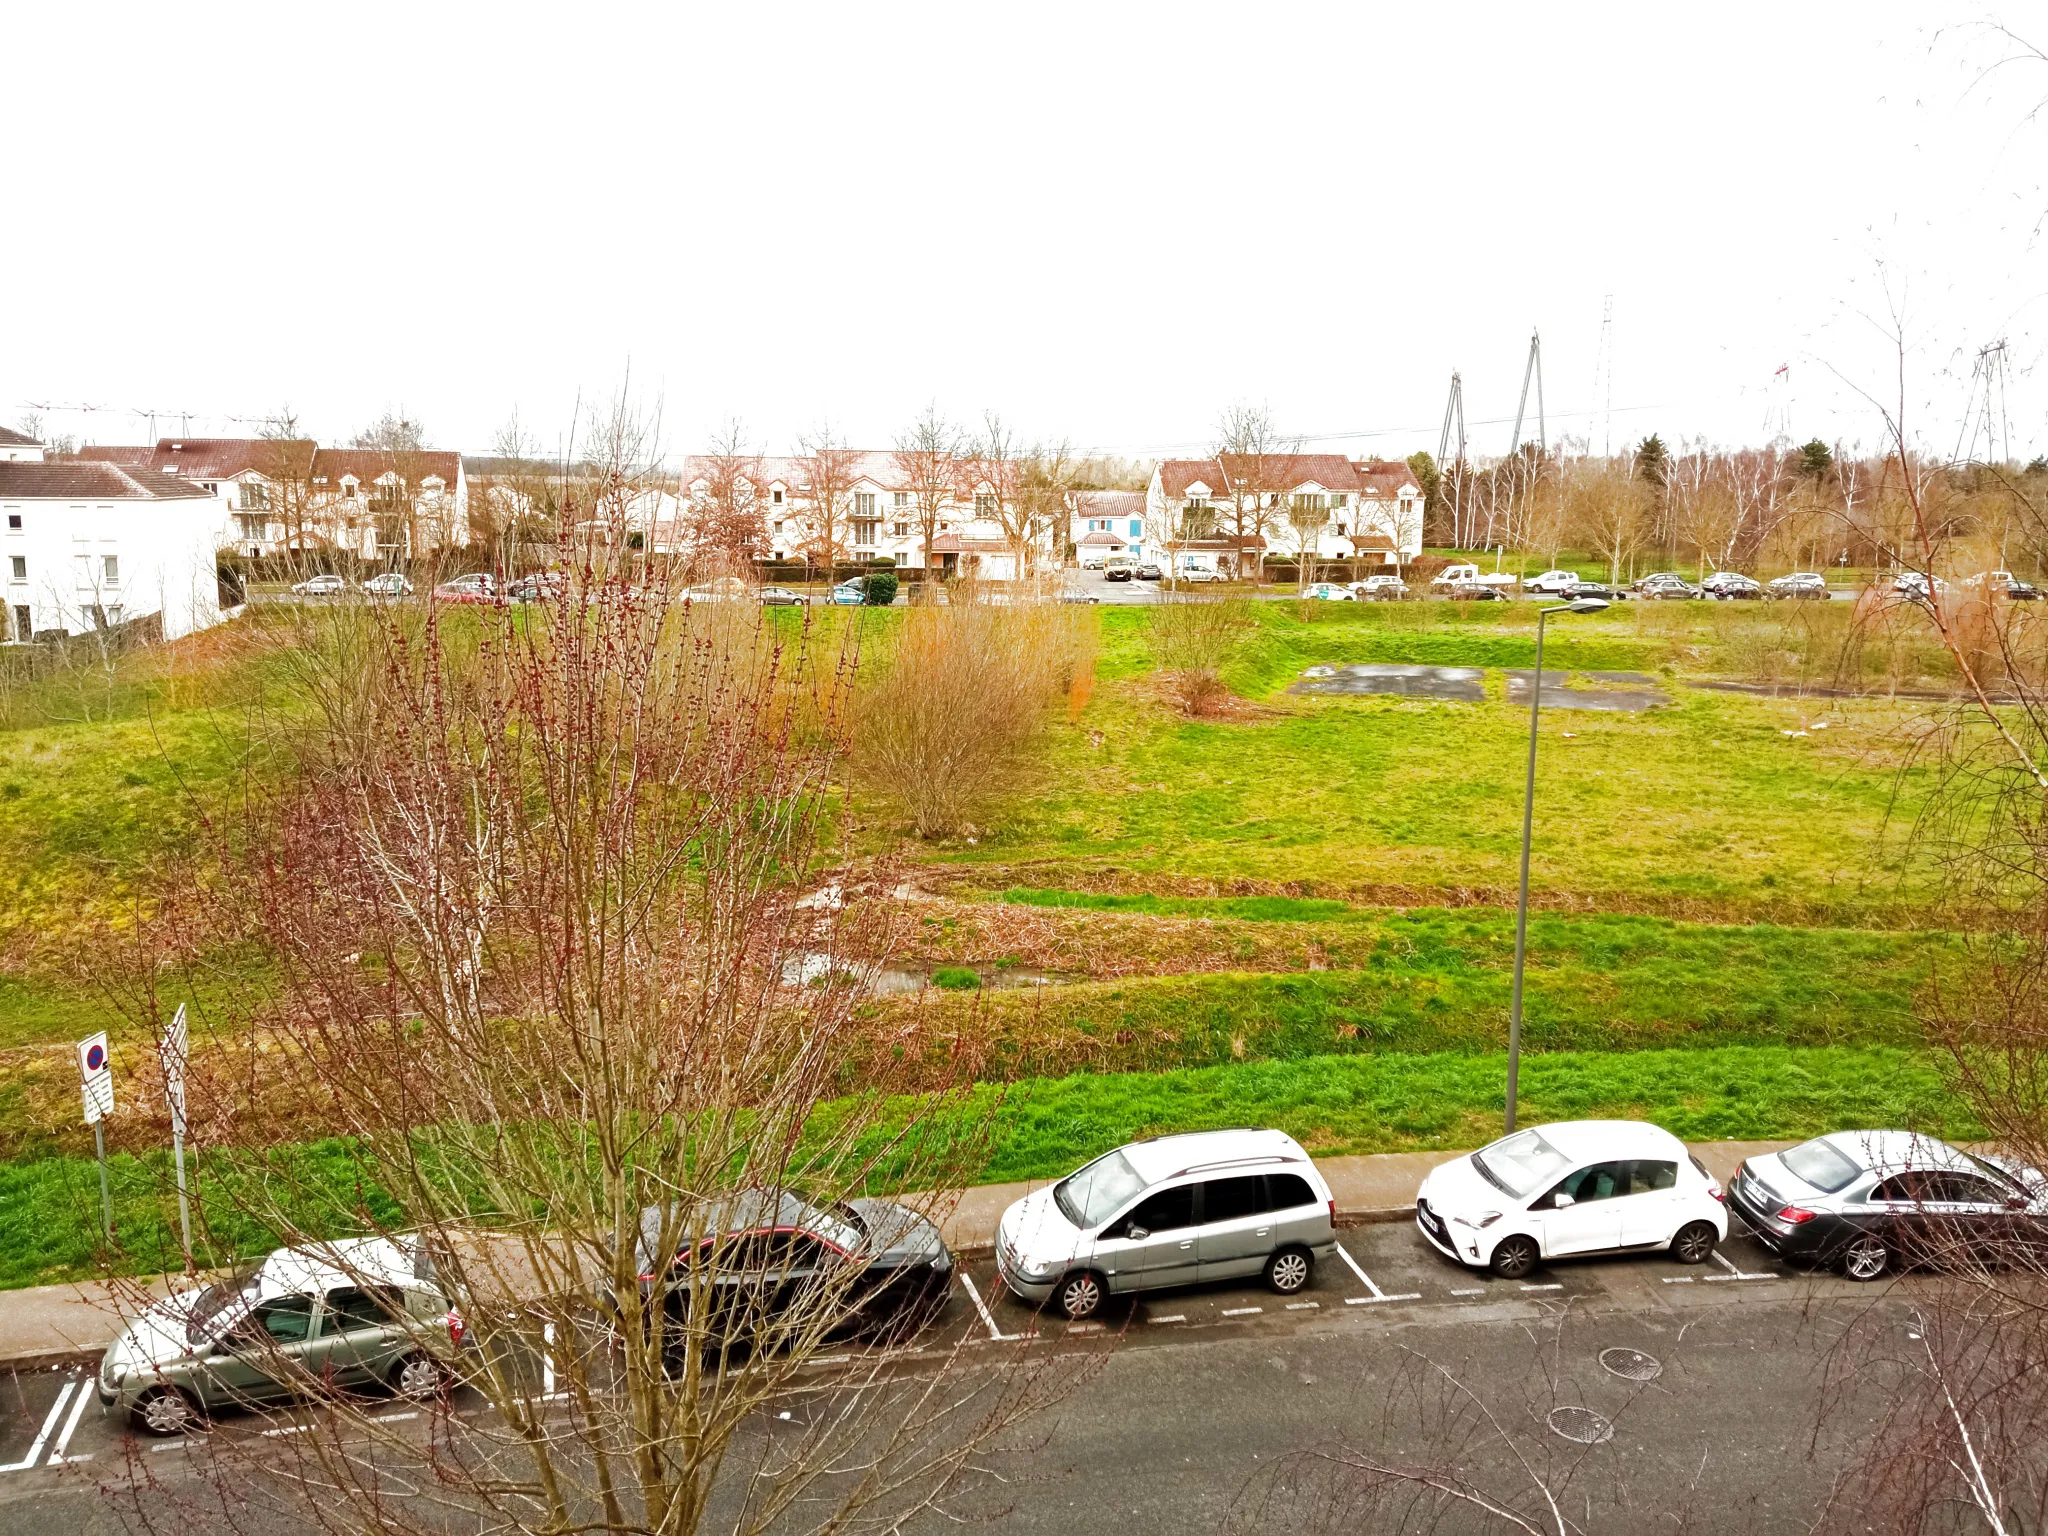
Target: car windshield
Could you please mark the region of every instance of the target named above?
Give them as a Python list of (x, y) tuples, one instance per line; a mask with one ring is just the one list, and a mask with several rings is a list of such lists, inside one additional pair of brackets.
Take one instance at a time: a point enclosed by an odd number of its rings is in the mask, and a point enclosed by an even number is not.
[(1781, 1153), (1780, 1160), (1791, 1173), (1812, 1187), (1826, 1193), (1837, 1193), (1854, 1181), (1862, 1170), (1833, 1144), (1823, 1139), (1814, 1139)]
[(1481, 1174), (1502, 1191), (1517, 1198), (1523, 1198), (1569, 1169), (1570, 1161), (1534, 1130), (1516, 1133), (1472, 1155), (1472, 1162)]
[(1115, 1150), (1056, 1185), (1055, 1199), (1061, 1211), (1075, 1226), (1085, 1229), (1097, 1226), (1145, 1188), (1145, 1182), (1120, 1151)]

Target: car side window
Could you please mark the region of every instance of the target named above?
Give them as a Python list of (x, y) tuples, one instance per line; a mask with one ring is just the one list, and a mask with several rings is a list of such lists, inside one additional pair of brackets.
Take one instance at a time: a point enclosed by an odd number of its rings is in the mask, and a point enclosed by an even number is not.
[(1266, 1209), (1263, 1175), (1251, 1175), (1207, 1181), (1203, 1186), (1202, 1222), (1206, 1225), (1257, 1215)]
[(1972, 1174), (1950, 1171), (1937, 1176), (1935, 1193), (1929, 1196), (1946, 1202), (2000, 1207), (2004, 1205), (2006, 1193), (1988, 1180)]
[(1320, 1204), (1307, 1182), (1299, 1175), (1282, 1173), (1267, 1175), (1267, 1208), (1273, 1210), (1288, 1210)]
[(1675, 1161), (1649, 1160), (1634, 1160), (1630, 1165), (1630, 1177), (1627, 1192), (1633, 1195), (1675, 1189), (1677, 1167)]
[(1927, 1198), (1923, 1177), (1913, 1172), (1905, 1172), (1894, 1175), (1875, 1186), (1867, 1198), (1874, 1202), (1913, 1203)]
[(1146, 1197), (1118, 1227), (1118, 1236), (1128, 1236), (1133, 1229), (1142, 1229), (1151, 1233), (1174, 1231), (1194, 1225), (1194, 1185), (1183, 1186), (1157, 1191)]
[(1619, 1193), (1626, 1193), (1628, 1186), (1629, 1164), (1625, 1162), (1609, 1162), (1587, 1166), (1569, 1174), (1557, 1184), (1541, 1203), (1544, 1207), (1555, 1208), (1557, 1194), (1568, 1194), (1576, 1205), (1614, 1197)]
[(313, 1313), (313, 1298), (309, 1295), (288, 1295), (260, 1303), (233, 1333), (238, 1342), (280, 1345), (302, 1342), (309, 1337)]
[(377, 1287), (367, 1288), (343, 1287), (327, 1291), (321, 1333), (325, 1336), (391, 1326), (397, 1321), (401, 1308), (401, 1294), (396, 1288)]

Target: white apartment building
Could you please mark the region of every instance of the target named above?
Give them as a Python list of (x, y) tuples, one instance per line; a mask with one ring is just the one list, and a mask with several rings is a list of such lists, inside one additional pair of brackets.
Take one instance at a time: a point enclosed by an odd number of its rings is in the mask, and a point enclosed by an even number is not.
[(294, 550), (331, 549), (369, 560), (406, 557), (428, 548), (468, 543), (468, 488), (460, 454), (428, 450), (400, 453), (359, 449), (321, 449), (312, 440), (162, 438), (153, 446), (99, 446), (80, 449), (79, 459), (170, 474), (200, 485), (221, 508), (220, 544), (256, 558)]
[(217, 499), (191, 482), (149, 469), (73, 460), (45, 462), (40, 444), (27, 439), (7, 445), (15, 451), (0, 461), (0, 591), (4, 591), (4, 639), (16, 643), (53, 633), (82, 633), (154, 615), (160, 616), (164, 639), (175, 639), (220, 621), (215, 557), (219, 532)]
[(1145, 493), (1130, 491), (1079, 491), (1071, 494), (1068, 541), (1078, 563), (1087, 568), (1098, 568), (1110, 558), (1142, 559), (1147, 510)]
[(1267, 550), (1284, 556), (1308, 552), (1318, 559), (1376, 560), (1395, 568), (1421, 554), (1423, 497), (1406, 465), (1398, 461), (1352, 460), (1333, 454), (1222, 455), (1206, 460), (1164, 460), (1156, 467), (1146, 494), (1146, 556), (1177, 567), (1246, 572)]

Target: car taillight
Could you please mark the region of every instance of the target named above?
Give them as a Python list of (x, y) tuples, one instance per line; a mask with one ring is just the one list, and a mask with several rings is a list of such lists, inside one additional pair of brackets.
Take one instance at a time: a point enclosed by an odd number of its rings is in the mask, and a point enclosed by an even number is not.
[(1334, 1226), (1336, 1220), (1337, 1210), (1337, 1202), (1332, 1198), (1327, 1202), (1331, 1221)]
[(1818, 1213), (1788, 1204), (1777, 1211), (1777, 1219), (1793, 1225), (1798, 1225), (1815, 1219)]
[(1708, 1184), (1708, 1191), (1712, 1198), (1724, 1203), (1726, 1198), (1722, 1187), (1716, 1182), (1710, 1180)]
[(451, 1345), (460, 1346), (466, 1334), (466, 1326), (459, 1312), (451, 1308), (448, 1312), (445, 1321)]

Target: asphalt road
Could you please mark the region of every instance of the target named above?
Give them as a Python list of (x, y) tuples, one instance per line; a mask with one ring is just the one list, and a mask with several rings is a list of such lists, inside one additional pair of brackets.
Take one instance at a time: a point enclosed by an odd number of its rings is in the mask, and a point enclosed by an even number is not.
[[(1603, 1532), (1647, 1529), (1653, 1513), (1689, 1506), (1693, 1530), (1800, 1531), (1847, 1454), (1841, 1436), (1864, 1416), (1849, 1404), (1809, 1456), (1824, 1354), (1852, 1321), (1903, 1327), (1914, 1282), (1864, 1287), (1832, 1275), (1789, 1272), (1747, 1237), (1731, 1239), (1715, 1262), (1693, 1269), (1658, 1256), (1559, 1263), (1516, 1283), (1467, 1272), (1439, 1258), (1406, 1223), (1346, 1230), (1342, 1255), (1294, 1299), (1236, 1283), (1115, 1301), (1097, 1324), (1074, 1327), (1005, 1298), (987, 1262), (966, 1266), (947, 1314), (900, 1359), (904, 1373), (1037, 1367), (1074, 1384), (1061, 1402), (978, 1462), (989, 1474), (958, 1501), (958, 1512), (999, 1531), (1161, 1533), (1219, 1529), (1232, 1520), (1283, 1530), (1400, 1528), (1332, 1511), (1358, 1490), (1316, 1472), (1315, 1453), (1346, 1445), (1423, 1461), (1449, 1457), (1502, 1499), (1541, 1497), (1520, 1456)], [(292, 1463), (293, 1415), (227, 1414), (187, 1440), (140, 1440), (99, 1411), (89, 1373), (59, 1369), (0, 1382), (0, 1534), (127, 1530), (152, 1516), (187, 1531), (228, 1530), (214, 1471), (233, 1448), (239, 1530), (302, 1530), (284, 1491)], [(458, 1392), (450, 1418), (416, 1404), (390, 1403), (397, 1434), (461, 1434), (483, 1405)], [(845, 1362), (821, 1360), (806, 1378), (808, 1395), (829, 1402)], [(1554, 1432), (1560, 1427), (1605, 1423), (1610, 1437), (1587, 1446)], [(1474, 1405), (1484, 1405), (1514, 1441), (1485, 1430)], [(273, 1464), (279, 1476), (274, 1501), (257, 1487)]]

